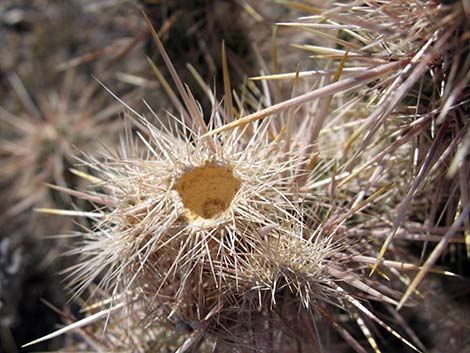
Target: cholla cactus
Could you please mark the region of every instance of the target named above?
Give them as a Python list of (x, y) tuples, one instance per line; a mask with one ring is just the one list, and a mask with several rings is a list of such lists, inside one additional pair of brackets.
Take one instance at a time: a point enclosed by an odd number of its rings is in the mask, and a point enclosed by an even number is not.
[(96, 85), (92, 84), (82, 89), (80, 99), (78, 95), (78, 88), (74, 86), (74, 74), (70, 70), (65, 76), (63, 89), (59, 92), (50, 91), (32, 99), (16, 74), (10, 77), (11, 83), (23, 103), (24, 109), (21, 114), (15, 115), (3, 109), (0, 110), (0, 118), (8, 127), (0, 143), (0, 153), (2, 157), (0, 179), (3, 183), (9, 184), (8, 198), (11, 204), (7, 213), (7, 217), (12, 217), (32, 207), (58, 207), (58, 195), (52, 196), (52, 190), (45, 184), (54, 184), (64, 188), (69, 185), (73, 174), (68, 174), (68, 168), (75, 163), (73, 159), (76, 151), (96, 148), (100, 142), (110, 141), (112, 134), (120, 129), (122, 125), (119, 121), (110, 121), (111, 117), (122, 108), (116, 105), (103, 110), (101, 100), (93, 96)]
[[(99, 158), (89, 157), (87, 165), (97, 176), (82, 174), (96, 186), (86, 193), (70, 192), (97, 205), (94, 212), (68, 212), (96, 220), (90, 231), (80, 234), (80, 239), (72, 253), (81, 255), (80, 262), (68, 270), (73, 291), (77, 296), (89, 287), (101, 303), (97, 307), (110, 306), (40, 340), (92, 323), (107, 316), (106, 325), (110, 336), (108, 349), (145, 352), (152, 348), (153, 337), (163, 337), (170, 321), (190, 332), (178, 348), (181, 352), (204, 345), (210, 352), (221, 348), (237, 351), (286, 350), (296, 346), (298, 351), (318, 349), (326, 344), (315, 330), (331, 327), (358, 352), (365, 352), (361, 342), (349, 332), (350, 324), (356, 322), (375, 352), (379, 349), (365, 318), (373, 320), (410, 347), (415, 348), (356, 298), (363, 297), (396, 306), (400, 293), (367, 277), (367, 265), (375, 259), (366, 255), (374, 248), (358, 233), (361, 228), (367, 231), (369, 217), (361, 212), (389, 193), (389, 187), (372, 188), (370, 196), (357, 203), (348, 203), (334, 195), (352, 192), (345, 180), (340, 187), (338, 181), (350, 175), (335, 175), (336, 165), (327, 159), (304, 130), (319, 132), (314, 119), (297, 123), (291, 112), (278, 108), (280, 127), (271, 120), (250, 123), (231, 130), (219, 130), (235, 116), (230, 90), (226, 91), (226, 107), (219, 110), (216, 101), (210, 122), (207, 126), (195, 100), (179, 79), (155, 32), (153, 33), (184, 103), (174, 100), (182, 118), (171, 117), (171, 122), (158, 128), (128, 106), (137, 129), (138, 140), (134, 140), (130, 132), (123, 138), (120, 150)], [(412, 265), (390, 261), (384, 264), (398, 277), (397, 268), (418, 269)], [(126, 340), (117, 343), (113, 338), (122, 329), (122, 321), (128, 329)], [(339, 318), (345, 314), (350, 320), (344, 324)], [(97, 289), (90, 288), (93, 282), (97, 283)]]
[[(190, 335), (183, 346), (196, 345), (204, 334), (225, 346), (282, 349), (289, 346), (294, 338), (302, 340), (306, 334), (295, 317), (301, 311), (301, 322), (314, 312), (327, 317), (331, 305), (346, 306), (377, 319), (343, 288), (343, 284), (380, 300), (396, 305), (396, 301), (372, 287), (381, 286), (365, 279), (365, 271), (354, 272), (352, 265), (365, 260), (353, 257), (361, 247), (341, 226), (342, 221), (332, 206), (322, 206), (321, 190), (314, 199), (296, 188), (297, 177), (307, 174), (306, 188), (312, 193), (318, 175), (301, 168), (304, 149), (281, 137), (269, 138), (269, 121), (250, 126), (254, 134), (245, 140), (246, 130), (235, 130), (207, 138), (195, 133), (174, 128), (175, 135), (163, 132), (142, 119), (145, 128), (140, 135), (147, 149), (144, 155), (137, 156), (127, 149), (103, 162), (90, 161), (90, 167), (97, 171), (98, 178), (92, 177), (100, 191), (82, 197), (101, 205), (92, 213), (76, 213), (97, 219), (94, 228), (85, 234), (72, 253), (81, 255), (81, 262), (70, 269), (70, 277), (75, 293), (79, 293), (96, 280), (115, 306), (129, 309), (131, 322), (145, 322), (151, 330), (159, 330), (169, 317), (195, 331), (196, 335)], [(293, 321), (298, 329), (282, 339), (285, 322)], [(339, 332), (354, 345), (359, 345), (342, 327)], [(308, 340), (301, 344), (312, 348), (316, 344)], [(313, 330), (314, 322), (309, 321), (306, 325)], [(282, 341), (274, 342), (273, 332)], [(285, 150), (287, 141), (291, 143), (291, 149)], [(328, 211), (334, 216), (324, 219)], [(320, 222), (332, 222), (328, 227)], [(358, 214), (356, 209), (350, 215)]]
[[(138, 140), (134, 141), (131, 131), (123, 138), (120, 151), (89, 159), (87, 165), (96, 175), (81, 174), (96, 185), (87, 192), (69, 192), (97, 204), (94, 212), (69, 212), (93, 219), (92, 228), (82, 234), (72, 253), (82, 256), (80, 262), (68, 270), (73, 293), (77, 296), (89, 288), (98, 304), (85, 309), (105, 308), (43, 339), (92, 323), (82, 331), (89, 345), (115, 351), (146, 351), (160, 349), (216, 351), (220, 348), (236, 351), (289, 350), (306, 351), (338, 348), (335, 343), (325, 343), (320, 339), (329, 325), (357, 352), (367, 351), (359, 337), (351, 333), (355, 322), (372, 349), (378, 353), (380, 344), (372, 333), (371, 321), (379, 324), (409, 347), (426, 349), (415, 336), (410, 342), (373, 313), (367, 301), (377, 301), (386, 307), (397, 321), (403, 321), (392, 305), (404, 305), (406, 296), (401, 299), (401, 292), (375, 278), (368, 278), (369, 266), (380, 263), (383, 277), (406, 282), (406, 277), (397, 269), (429, 271), (430, 262), (423, 268), (399, 261), (376, 259), (375, 239), (388, 236), (390, 225), (381, 213), (390, 212), (391, 206), (402, 191), (393, 189), (401, 175), (412, 180), (416, 175), (385, 168), (389, 162), (413, 153), (409, 143), (417, 135), (448, 119), (449, 105), (442, 110), (424, 110), (415, 102), (416, 115), (408, 116), (410, 106), (398, 106), (400, 99), (410, 96), (410, 89), (427, 71), (435, 74), (437, 66), (431, 60), (421, 64), (418, 59), (430, 48), (436, 53), (447, 54), (456, 49), (434, 34), (436, 27), (448, 25), (445, 15), (449, 10), (431, 2), (440, 20), (434, 24), (415, 10), (419, 1), (407, 5), (390, 0), (381, 7), (374, 3), (338, 7), (349, 17), (331, 12), (305, 19), (301, 26), (339, 29), (352, 38), (345, 39), (328, 36), (349, 49), (349, 53), (336, 49), (303, 46), (342, 59), (342, 73), (356, 76), (306, 94), (303, 98), (284, 102), (237, 121), (230, 90), (225, 84), (226, 106), (223, 112), (209, 92), (214, 107), (209, 125), (205, 123), (197, 103), (182, 83), (157, 39), (157, 43), (185, 105), (172, 98), (182, 118), (171, 117), (168, 126), (160, 122), (157, 126), (130, 108)], [(392, 72), (394, 79), (383, 79), (372, 89), (364, 88), (363, 93), (380, 92), (379, 104), (360, 102), (350, 110), (360, 107), (367, 113), (370, 105), (376, 109), (366, 120), (353, 123), (366, 130), (365, 138), (356, 146), (357, 132), (337, 163), (325, 157), (322, 142), (336, 137), (319, 123), (306, 119), (298, 123), (288, 109), (313, 99), (353, 87)], [(370, 16), (398, 18), (409, 10), (421, 20), (406, 42), (383, 26), (371, 24)], [(378, 128), (392, 116), (404, 124), (390, 124), (392, 133), (377, 138)], [(444, 96), (450, 99), (467, 82), (456, 79)], [(93, 332), (107, 328), (104, 341), (94, 340)], [(429, 150), (432, 157), (443, 136), (441, 131)], [(172, 325), (185, 332), (177, 338), (168, 332)], [(457, 223), (463, 223), (468, 209), (463, 207)], [(279, 115), (276, 123), (265, 118), (273, 112)], [(466, 132), (458, 132), (459, 139), (449, 145), (459, 145)], [(450, 65), (455, 69), (441, 71), (443, 78), (459, 67)], [(459, 37), (460, 22), (450, 33)], [(403, 206), (399, 210), (397, 226), (403, 219)], [(423, 171), (432, 158), (427, 156), (422, 165)], [(456, 230), (453, 226), (444, 239), (450, 238)], [(390, 58), (388, 48), (399, 48)], [(357, 63), (367, 63), (363, 74)], [(423, 177), (419, 171), (416, 176), (416, 186)], [(461, 16), (451, 8), (449, 16)], [(374, 35), (377, 28), (386, 39)], [(174, 339), (167, 345), (163, 344), (170, 335)], [(373, 204), (374, 210), (362, 212)], [(388, 186), (387, 176), (395, 183)], [(115, 339), (124, 333), (127, 339)], [(330, 15), (327, 25), (321, 23)], [(421, 159), (415, 158), (414, 167)]]
[[(470, 128), (467, 120), (469, 104), (470, 61), (469, 56), (470, 46), (468, 25), (470, 6), (468, 1), (401, 1), (390, 0), (381, 2), (345, 1), (326, 9), (304, 7), (312, 16), (305, 17), (296, 22), (282, 25), (294, 26), (311, 33), (322, 44), (318, 45), (305, 44), (298, 47), (314, 53), (315, 59), (344, 60), (344, 75), (372, 72), (383, 65), (396, 64), (389, 74), (371, 84), (365, 81), (351, 94), (353, 98), (343, 105), (352, 117), (355, 128), (344, 140), (345, 170), (362, 170), (370, 166), (378, 165), (375, 181), (393, 170), (397, 161), (408, 166), (403, 169), (401, 190), (402, 195), (374, 267), (380, 263), (394, 238), (404, 229), (411, 240), (412, 236), (406, 229), (415, 227), (417, 221), (421, 240), (431, 240), (430, 235), (445, 233), (400, 301), (400, 307), (407, 300), (450, 242), (462, 242), (463, 233), (457, 230), (464, 225), (467, 254), (470, 254), (469, 212), (470, 208), (468, 182), (470, 169), (468, 163)], [(319, 71), (299, 73), (303, 76), (318, 75)]]

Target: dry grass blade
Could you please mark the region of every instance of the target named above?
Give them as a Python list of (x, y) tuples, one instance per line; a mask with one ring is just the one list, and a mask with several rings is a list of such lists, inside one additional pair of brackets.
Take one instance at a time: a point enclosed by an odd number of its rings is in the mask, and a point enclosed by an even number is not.
[(459, 217), (449, 229), (447, 233), (443, 237), (433, 250), (423, 265), (421, 269), (408, 287), (405, 293), (401, 299), (397, 307), (397, 310), (401, 309), (404, 304), (415, 290), (421, 282), (442, 253), (446, 247), (451, 238), (454, 236), (458, 229), (463, 223), (467, 219), (470, 212), (470, 206), (467, 206), (462, 212)]
[(351, 347), (354, 350), (358, 353), (367, 353), (367, 352), (361, 344), (342, 326), (338, 323), (326, 309), (318, 304), (316, 306), (321, 315), (325, 317), (330, 324), (334, 327)]
[(65, 216), (80, 217), (92, 218), (93, 219), (102, 217), (103, 215), (99, 213), (93, 212), (89, 212), (70, 210), (55, 209), (45, 208), (35, 208), (34, 211), (39, 213)]
[(234, 112), (233, 111), (233, 102), (231, 89), (230, 78), (226, 53), (225, 42), (222, 42), (222, 54), (223, 76), (224, 87), (225, 111), (225, 121), (229, 122), (233, 121)]
[(372, 275), (382, 259), (394, 236), (398, 230), (410, 206), (410, 204), (417, 189), (420, 186), (432, 164), (432, 162), (436, 157), (437, 151), (447, 131), (448, 123), (446, 120), (440, 128), (438, 134), (431, 147), (423, 163), (417, 176), (403, 201), (400, 206), (398, 211), (398, 215), (395, 220), (390, 233), (383, 244), (377, 257), (377, 260), (372, 269), (370, 275)]
[[(417, 352), (423, 353), (410, 342), (403, 337), (392, 328), (381, 320), (368, 309), (363, 305), (356, 299), (345, 293), (347, 300), (368, 317), (377, 323), (410, 348)], [(339, 292), (344, 292), (343, 288), (338, 287)]]
[(72, 169), (71, 167), (70, 172), (88, 181), (93, 184), (102, 184), (103, 182), (103, 180), (84, 172), (73, 168)]
[(141, 11), (147, 23), (148, 27), (151, 32), (152, 37), (160, 52), (176, 86), (188, 110), (190, 115), (194, 118), (199, 128), (203, 131), (207, 131), (207, 127), (205, 123), (202, 115), (200, 111), (196, 105), (194, 99), (191, 99), (188, 93), (180, 79), (175, 68), (172, 63), (162, 44), (158, 34), (155, 30), (150, 20), (145, 11)]
[(179, 100), (176, 95), (171, 88), (167, 80), (166, 80), (161, 72), (155, 64), (150, 58), (146, 58), (151, 67), (161, 84), (165, 92), (168, 96), (179, 113), (183, 115), (186, 124), (190, 125), (192, 121), (188, 113)]
[(405, 64), (400, 62), (394, 63), (386, 64), (357, 75), (353, 77), (329, 84), (315, 90), (271, 106), (227, 124), (223, 126), (212, 130), (201, 136), (203, 137), (211, 136), (227, 130), (233, 129), (237, 127), (241, 127), (253, 122), (303, 104), (322, 97), (332, 95), (339, 92), (343, 92), (382, 76), (404, 65)]
[(37, 339), (26, 344), (22, 346), (22, 348), (37, 344), (38, 343), (55, 338), (56, 337), (77, 329), (91, 324), (103, 318), (107, 317), (111, 314), (125, 307), (125, 303), (120, 303), (108, 309), (103, 310), (83, 319), (66, 326), (52, 333)]

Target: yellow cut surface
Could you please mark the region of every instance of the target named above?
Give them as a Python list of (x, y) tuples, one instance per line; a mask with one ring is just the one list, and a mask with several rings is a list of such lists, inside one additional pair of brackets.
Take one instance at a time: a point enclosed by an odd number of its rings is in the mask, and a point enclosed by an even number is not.
[(216, 218), (229, 207), (235, 195), (240, 188), (241, 184), (240, 180), (234, 176), (231, 169), (214, 164), (209, 163), (201, 167), (197, 167), (181, 176), (176, 182), (175, 189), (180, 196), (187, 212), (186, 217), (189, 221), (200, 217), (206, 219), (212, 219)]

